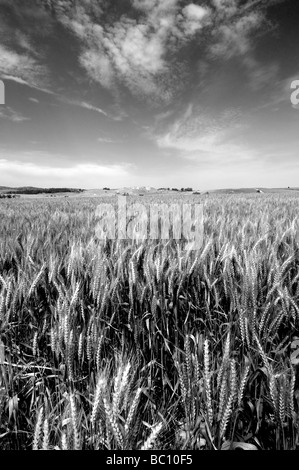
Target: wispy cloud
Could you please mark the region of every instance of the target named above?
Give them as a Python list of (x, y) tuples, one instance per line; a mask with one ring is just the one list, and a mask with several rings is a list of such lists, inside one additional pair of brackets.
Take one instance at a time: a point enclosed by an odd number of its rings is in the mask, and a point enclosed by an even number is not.
[[(107, 113), (100, 108), (97, 107), (85, 102), (78, 102), (79, 107), (80, 105), (83, 108), (102, 114), (106, 116), (108, 116)], [(77, 104), (78, 103), (73, 103), (73, 104)]]
[(39, 103), (39, 100), (35, 98), (31, 97), (30, 96), (29, 101), (30, 101), (37, 104)]
[(119, 140), (107, 137), (99, 137), (97, 140), (98, 142), (108, 144), (118, 144), (123, 142), (122, 140), (118, 139)]
[(39, 85), (37, 85), (33, 82), (31, 82), (31, 83), (18, 76), (8, 75), (4, 73), (3, 72), (2, 79), (9, 81), (12, 81), (21, 85), (27, 86), (28, 87), (42, 92), (48, 94), (52, 95), (56, 95), (56, 93), (49, 89)]
[(30, 118), (22, 115), (22, 114), (16, 111), (10, 107), (6, 107), (4, 108), (0, 107), (0, 118), (4, 119), (17, 123), (30, 120)]
[(260, 27), (263, 19), (262, 15), (256, 12), (253, 12), (244, 17), (242, 17), (228, 24), (220, 24), (215, 30), (213, 34), (215, 38), (215, 43), (210, 46), (210, 53), (212, 57), (219, 57), (228, 59), (236, 55), (245, 55), (251, 49), (251, 36), (254, 31)]
[(85, 109), (96, 112), (103, 115), (108, 117), (108, 114), (103, 110), (102, 109), (92, 105), (89, 103), (82, 101), (72, 99), (64, 96), (61, 96), (57, 98), (59, 99), (59, 100), (69, 105), (78, 106)]
[(168, 128), (163, 134), (155, 134), (154, 138), (158, 146), (163, 149), (172, 149), (177, 151), (182, 158), (192, 160), (196, 160), (202, 163), (207, 161), (211, 164), (217, 161), (230, 163), (250, 160), (253, 156), (244, 143), (241, 143), (240, 134), (246, 130), (246, 125), (239, 110), (234, 108), (224, 110), (217, 117), (211, 116), (208, 110), (198, 108), (194, 110), (192, 105), (189, 105), (184, 113), (173, 123)]
[(246, 68), (247, 72), (247, 79), (250, 87), (252, 91), (257, 91), (265, 87), (269, 87), (269, 83), (274, 83), (278, 79), (279, 73), (279, 65), (273, 62), (267, 65), (261, 64), (251, 55), (248, 55), (243, 58), (243, 64)]
[(21, 84), (37, 88), (44, 88), (44, 85), (47, 80), (47, 70), (45, 66), (38, 63), (35, 58), (31, 57), (30, 54), (21, 54), (0, 44), (0, 75), (7, 80), (12, 80)]
[(223, 58), (228, 59), (237, 56), (243, 56), (250, 51), (254, 42), (256, 32), (261, 30), (262, 25), (266, 30), (266, 18), (263, 6), (264, 4), (263, 0), (256, 2), (249, 2), (245, 3), (238, 0), (212, 0), (212, 4), (214, 8), (214, 21), (211, 38), (212, 40), (209, 49), (210, 55), (215, 58)]

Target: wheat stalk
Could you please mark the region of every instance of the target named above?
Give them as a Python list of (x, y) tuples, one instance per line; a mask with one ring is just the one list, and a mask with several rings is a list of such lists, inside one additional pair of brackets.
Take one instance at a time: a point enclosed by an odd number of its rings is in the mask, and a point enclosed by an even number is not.
[(162, 423), (159, 423), (153, 427), (151, 433), (144, 443), (141, 447), (141, 450), (149, 450), (153, 448), (155, 444), (157, 438), (163, 426)]
[(43, 407), (41, 407), (38, 413), (38, 415), (34, 433), (33, 444), (33, 450), (38, 450), (41, 437), (42, 430), (43, 416), (44, 411)]

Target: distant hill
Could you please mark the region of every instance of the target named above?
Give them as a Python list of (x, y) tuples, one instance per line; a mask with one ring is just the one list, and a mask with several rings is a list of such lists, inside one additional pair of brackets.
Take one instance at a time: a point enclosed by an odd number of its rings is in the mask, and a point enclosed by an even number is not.
[(6, 187), (0, 186), (0, 190), (2, 193), (9, 194), (23, 194), (27, 195), (34, 194), (47, 194), (68, 193), (80, 193), (84, 191), (83, 189), (65, 188), (48, 188), (26, 187), (20, 187), (16, 188)]
[(260, 193), (279, 193), (293, 191), (298, 191), (299, 189), (299, 188), (265, 188), (260, 187), (256, 188), (235, 188), (219, 189), (209, 190), (210, 193), (217, 194), (241, 194)]
[[(61, 194), (65, 193), (80, 194), (85, 197), (106, 196), (114, 196), (123, 194), (128, 195), (141, 195), (148, 194), (152, 195), (161, 193), (158, 189), (151, 187), (133, 187), (93, 189), (88, 190), (75, 188), (41, 188), (28, 186), (24, 187), (12, 187), (0, 186), (0, 194), (23, 195)], [(265, 188), (228, 188), (204, 190), (197, 193), (203, 194), (241, 194), (264, 193), (279, 193), (295, 191), (299, 191), (299, 188), (295, 187), (291, 188)], [(174, 193), (174, 189), (164, 188), (163, 193), (168, 194)]]

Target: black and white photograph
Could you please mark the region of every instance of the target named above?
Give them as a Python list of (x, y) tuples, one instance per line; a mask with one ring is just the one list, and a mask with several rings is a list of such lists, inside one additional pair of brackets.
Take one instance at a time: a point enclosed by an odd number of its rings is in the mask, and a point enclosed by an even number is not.
[(154, 465), (199, 466), (200, 450), (299, 451), (299, 0), (0, 0), (0, 450), (99, 450), (99, 466), (123, 465), (141, 469)]

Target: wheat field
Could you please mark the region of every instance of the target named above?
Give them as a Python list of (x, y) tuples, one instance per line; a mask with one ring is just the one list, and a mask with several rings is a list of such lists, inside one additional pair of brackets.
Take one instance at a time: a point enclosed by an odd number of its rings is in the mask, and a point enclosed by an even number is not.
[[(151, 449), (199, 450), (228, 449), (299, 449), (298, 415), (299, 313), (299, 253), (298, 194), (210, 195), (204, 202), (204, 243), (200, 250), (185, 252), (180, 241), (147, 240), (140, 244), (124, 240), (107, 240), (104, 244), (95, 238), (97, 198), (0, 200), (0, 449), (112, 450)], [(142, 204), (159, 200), (157, 196), (142, 198)]]

